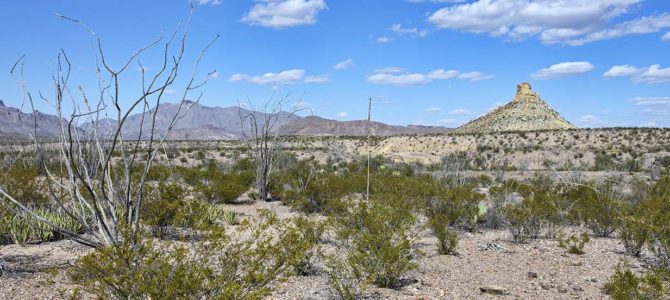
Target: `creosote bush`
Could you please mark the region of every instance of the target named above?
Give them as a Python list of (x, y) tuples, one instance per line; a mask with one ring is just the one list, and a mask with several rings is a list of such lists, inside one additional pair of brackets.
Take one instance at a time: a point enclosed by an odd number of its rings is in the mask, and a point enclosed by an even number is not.
[(118, 299), (261, 299), (271, 292), (273, 283), (295, 273), (293, 267), (306, 256), (304, 252), (308, 250), (303, 233), (290, 221), (280, 221), (274, 214), (263, 210), (258, 220), (245, 220), (232, 232), (226, 232), (221, 228), (210, 228), (202, 241), (185, 244), (168, 244), (141, 234), (127, 235), (122, 244), (101, 248), (79, 259), (69, 273), (74, 282), (81, 285), (85, 290), (101, 298)]
[(589, 236), (584, 233), (580, 235), (572, 235), (568, 237), (560, 236), (558, 238), (559, 243), (559, 247), (567, 249), (568, 253), (573, 254), (580, 255), (584, 254), (584, 247), (590, 240)]
[(641, 300), (663, 299), (666, 294), (664, 290), (663, 281), (667, 281), (667, 274), (658, 271), (654, 271), (639, 277), (628, 268), (619, 264), (615, 272), (609, 280), (603, 287), (603, 291), (613, 299), (618, 300), (640, 299)]
[(370, 203), (360, 202), (349, 214), (339, 215), (335, 221), (337, 225), (337, 234), (347, 250), (346, 265), (364, 282), (387, 288), (393, 288), (397, 287), (403, 274), (407, 271), (415, 268), (416, 264), (411, 261), (412, 255), (412, 246), (414, 239), (411, 229), (415, 222), (415, 218), (411, 212), (411, 208), (406, 200), (396, 194), (373, 194)]

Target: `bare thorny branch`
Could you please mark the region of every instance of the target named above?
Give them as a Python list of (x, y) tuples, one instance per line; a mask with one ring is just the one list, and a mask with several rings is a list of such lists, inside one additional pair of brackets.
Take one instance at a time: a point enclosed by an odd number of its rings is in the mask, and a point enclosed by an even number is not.
[[(209, 76), (197, 81), (198, 67), (204, 55), (218, 38), (214, 38), (198, 53), (180, 97), (180, 104), (163, 130), (159, 129), (157, 116), (167, 90), (173, 86), (181, 73), (191, 21), (194, 11), (192, 6), (186, 24), (179, 23), (173, 33), (166, 39), (163, 35), (136, 51), (116, 69), (107, 61), (101, 38), (80, 20), (58, 14), (57, 16), (80, 25), (94, 38), (97, 46), (96, 73), (98, 77), (97, 99), (90, 99), (82, 85), (77, 88), (78, 97), (70, 89), (71, 64), (64, 50), (59, 53), (52, 79), (55, 92), (53, 100), (40, 94), (40, 99), (55, 106), (60, 124), (58, 144), (49, 143), (39, 138), (37, 132), (37, 117), (34, 121), (34, 132), (31, 138), (39, 156), (54, 155), (59, 170), (55, 170), (53, 165), (42, 159), (41, 166), (45, 171), (51, 198), (65, 214), (83, 226), (85, 232), (75, 232), (59, 227), (40, 216), (4, 190), (0, 183), (0, 198), (9, 201), (16, 210), (25, 212), (36, 220), (47, 224), (55, 231), (85, 245), (96, 247), (115, 244), (120, 241), (119, 227), (125, 224), (134, 230), (139, 227), (144, 190), (153, 161), (178, 121), (202, 98), (202, 91), (194, 97), (195, 101), (189, 101), (192, 93), (207, 83)], [(141, 90), (138, 97), (128, 102), (120, 94), (125, 90), (119, 79), (133, 62), (138, 63), (141, 73)], [(143, 53), (156, 47), (163, 42), (161, 67), (154, 75), (148, 76), (140, 58)], [(36, 112), (32, 97), (23, 80), (23, 61), (24, 55), (12, 67), (11, 74), (16, 77), (16, 71), (20, 70), (19, 81), (24, 101), (29, 101), (35, 116)], [(137, 109), (141, 110), (138, 136), (124, 137), (124, 126)], [(64, 100), (68, 96), (72, 102), (72, 113), (66, 118), (64, 111)], [(106, 116), (110, 110), (115, 114), (116, 122)], [(141, 170), (139, 178), (134, 176), (137, 165)], [(146, 160), (140, 161), (140, 152), (146, 153)], [(174, 43), (178, 45), (176, 53), (171, 55)], [(112, 159), (120, 152), (120, 160)], [(77, 103), (83, 104), (83, 110)]]

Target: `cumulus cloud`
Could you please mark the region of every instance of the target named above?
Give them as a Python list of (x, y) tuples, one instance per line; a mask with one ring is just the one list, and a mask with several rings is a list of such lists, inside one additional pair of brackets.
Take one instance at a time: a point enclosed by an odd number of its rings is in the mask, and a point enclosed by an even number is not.
[(414, 37), (424, 37), (428, 35), (429, 31), (425, 29), (421, 30), (416, 27), (408, 28), (403, 27), (401, 24), (395, 24), (390, 27), (390, 30), (399, 35), (408, 35)]
[(371, 83), (406, 87), (407, 86), (415, 86), (424, 85), (436, 80), (446, 80), (454, 78), (465, 80), (476, 81), (493, 78), (493, 76), (483, 74), (479, 72), (474, 72), (462, 73), (456, 70), (450, 70), (438, 69), (425, 73), (416, 73), (408, 72), (400, 68), (394, 67), (387, 67), (385, 68), (375, 70), (373, 74), (367, 77), (367, 81)]
[(648, 67), (639, 68), (634, 66), (626, 65), (615, 65), (602, 75), (606, 78), (623, 77), (629, 77), (634, 83), (647, 83), (649, 84), (670, 82), (670, 67), (664, 68), (657, 64), (655, 64)]
[(319, 12), (327, 8), (326, 4), (324, 0), (256, 0), (257, 3), (243, 16), (242, 21), (255, 25), (280, 29), (304, 25), (308, 25), (316, 23)]
[(220, 0), (193, 0), (192, 2), (198, 5), (211, 5), (213, 6), (221, 4), (223, 2)]
[(616, 65), (611, 68), (606, 72), (602, 75), (607, 78), (618, 77), (620, 77), (631, 76), (636, 74), (639, 72), (638, 68), (628, 65)]
[(326, 83), (330, 81), (330, 79), (329, 75), (318, 75), (316, 76), (310, 76), (305, 78), (304, 82), (307, 83)]
[(348, 113), (346, 112), (341, 112), (336, 115), (336, 116), (340, 118), (344, 118), (348, 116)]
[(468, 110), (466, 109), (456, 109), (449, 112), (450, 115), (468, 115), (472, 113)]
[(384, 36), (382, 36), (377, 38), (376, 37), (375, 42), (381, 44), (391, 42), (392, 40), (391, 38)]
[(475, 33), (487, 34), (494, 37), (502, 37), (514, 40), (522, 40), (536, 36), (545, 44), (566, 44), (576, 46), (596, 41), (617, 38), (629, 35), (653, 33), (670, 27), (670, 14), (665, 13), (657, 15), (646, 16), (613, 25), (613, 20), (626, 14), (632, 6), (642, 2), (643, 0), (565, 0), (560, 1), (542, 0), (476, 0), (476, 1), (454, 5), (437, 10), (430, 15), (428, 20), (439, 28)]
[(350, 58), (343, 61), (339, 62), (335, 65), (334, 64), (333, 69), (337, 70), (341, 70), (349, 68), (355, 65), (352, 59)]
[(592, 71), (594, 67), (591, 63), (584, 61), (579, 61), (575, 62), (564, 62), (552, 65), (550, 67), (542, 69), (530, 75), (534, 78), (543, 80), (560, 78), (565, 77), (573, 76), (585, 73)]
[(239, 73), (231, 75), (228, 80), (231, 82), (246, 82), (263, 85), (274, 85), (276, 86), (281, 85), (294, 84), (302, 82), (307, 83), (322, 83), (330, 81), (328, 75), (310, 76), (305, 78), (305, 71), (301, 69), (293, 69), (291, 70), (282, 71), (277, 73), (269, 72), (262, 75), (254, 76)]
[(442, 108), (438, 107), (432, 107), (424, 109), (424, 111), (430, 113), (434, 113), (442, 111)]
[(670, 106), (670, 97), (638, 97), (640, 96), (633, 98), (633, 100), (632, 100), (636, 105), (641, 106)]
[(661, 38), (662, 41), (670, 41), (670, 32), (668, 32), (664, 34)]

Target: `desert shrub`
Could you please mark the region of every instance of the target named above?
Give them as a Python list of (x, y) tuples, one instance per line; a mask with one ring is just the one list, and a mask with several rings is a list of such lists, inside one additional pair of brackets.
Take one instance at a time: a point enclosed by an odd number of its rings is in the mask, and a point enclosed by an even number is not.
[(559, 243), (559, 247), (563, 248), (568, 250), (568, 253), (573, 254), (581, 255), (585, 253), (584, 250), (584, 246), (591, 240), (587, 234), (582, 234), (580, 235), (572, 235), (569, 237), (559, 236), (558, 239)]
[(71, 278), (84, 289), (100, 298), (113, 299), (261, 299), (271, 292), (272, 284), (291, 274), (293, 270), (291, 266), (304, 255), (300, 232), (287, 221), (281, 221), (273, 214), (265, 211), (257, 221), (244, 221), (234, 233), (227, 233), (220, 230), (210, 231), (204, 242), (199, 243), (166, 245), (141, 235), (128, 236), (118, 245), (99, 249), (79, 259), (69, 273)]
[(542, 216), (535, 211), (533, 200), (525, 200), (520, 203), (506, 206), (503, 209), (508, 229), (512, 235), (512, 241), (519, 243), (524, 243), (539, 236), (542, 224)]
[(489, 190), (489, 201), (485, 216), (485, 225), (487, 228), (496, 229), (506, 226), (505, 216), (502, 208), (513, 202), (515, 197), (527, 197), (530, 193), (530, 186), (520, 183), (515, 180), (505, 180), (501, 184), (491, 187)]
[(429, 217), (428, 224), (434, 234), (438, 240), (438, 253), (445, 255), (453, 254), (458, 244), (458, 235), (448, 229), (448, 220), (442, 215), (436, 215)]
[(623, 207), (623, 201), (617, 197), (618, 193), (617, 188), (611, 180), (604, 184), (598, 185), (592, 183), (573, 187), (567, 194), (569, 199), (576, 202), (574, 214), (576, 218), (592, 230), (595, 235), (603, 237), (608, 237), (614, 232), (618, 225)]
[(645, 244), (647, 243), (650, 235), (649, 225), (645, 224), (644, 217), (637, 215), (631, 215), (622, 217), (619, 228), (618, 235), (624, 246), (626, 253), (633, 256), (639, 257)]
[(484, 196), (473, 191), (473, 186), (466, 185), (453, 188), (439, 192), (436, 196), (429, 198), (426, 205), (426, 213), (429, 219), (435, 219), (430, 223), (443, 222), (445, 226), (462, 226), (468, 230), (472, 231), (476, 228), (476, 224), (480, 217), (480, 209), (479, 204), (484, 198)]
[(304, 276), (313, 274), (317, 271), (316, 266), (321, 260), (323, 257), (322, 249), (319, 245), (327, 226), (326, 222), (308, 219), (304, 217), (300, 217), (293, 219), (293, 224), (301, 234), (303, 243), (301, 244), (304, 249), (300, 249), (299, 253), (304, 253), (304, 255), (293, 262), (293, 266), (296, 274)]
[(664, 291), (662, 277), (656, 273), (652, 273), (641, 276), (635, 275), (629, 268), (618, 265), (615, 272), (604, 286), (602, 290), (613, 299), (618, 300), (641, 299), (639, 300), (656, 299), (663, 299)]
[(308, 213), (337, 213), (343, 211), (343, 207), (342, 198), (348, 195), (365, 192), (365, 177), (360, 173), (354, 173), (338, 174), (326, 171), (311, 163), (307, 162), (299, 162), (295, 168), (281, 172), (277, 172), (278, 179), (272, 181), (281, 185), (282, 189), (276, 188), (273, 190), (279, 190), (280, 196), (283, 203), (303, 212)]
[(254, 179), (254, 173), (251, 171), (240, 171), (235, 168), (243, 168), (239, 165), (235, 165), (232, 171), (226, 172), (219, 170), (215, 163), (209, 163), (206, 169), (177, 167), (177, 171), (186, 183), (193, 187), (195, 191), (208, 201), (216, 203), (232, 203), (240, 197), (244, 192), (248, 191), (250, 186)]
[(195, 200), (186, 200), (187, 191), (180, 184), (160, 182), (155, 186), (148, 186), (146, 191), (145, 202), (142, 208), (141, 215), (143, 223), (148, 226), (153, 236), (162, 238), (175, 233), (174, 229), (179, 228), (187, 228), (201, 230), (206, 229), (216, 224), (216, 222), (222, 220), (228, 224), (234, 225), (239, 222), (236, 214), (227, 210), (222, 207), (204, 202)]
[(327, 275), (330, 292), (334, 299), (351, 300), (357, 299), (361, 296), (365, 289), (365, 283), (362, 279), (363, 276), (354, 269), (346, 262), (334, 256), (331, 256), (326, 259), (326, 275)]
[(401, 276), (407, 271), (417, 267), (411, 260), (412, 254), (413, 235), (410, 230), (415, 223), (415, 218), (411, 212), (411, 208), (403, 198), (393, 194), (374, 194), (370, 202), (361, 202), (348, 214), (344, 214), (335, 220), (338, 227), (337, 234), (348, 249), (346, 262), (358, 277), (366, 282), (382, 287), (392, 288), (398, 286)]
[(44, 207), (48, 202), (45, 186), (39, 183), (38, 178), (40, 174), (40, 170), (35, 166), (27, 164), (18, 163), (0, 172), (0, 186), (9, 194), (26, 206), (33, 208)]
[(593, 169), (593, 171), (602, 171), (615, 170), (617, 166), (616, 162), (613, 159), (611, 155), (604, 153), (596, 153), (595, 155), (595, 159)]

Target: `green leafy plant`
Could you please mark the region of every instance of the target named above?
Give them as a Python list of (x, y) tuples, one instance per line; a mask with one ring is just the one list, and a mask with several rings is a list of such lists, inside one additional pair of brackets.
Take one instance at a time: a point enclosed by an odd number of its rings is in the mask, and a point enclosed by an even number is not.
[(621, 300), (638, 299), (642, 300), (663, 299), (664, 291), (662, 277), (653, 272), (642, 276), (638, 276), (630, 270), (630, 269), (619, 264), (617, 267), (615, 272), (604, 286), (603, 291), (615, 300)]
[(580, 255), (584, 254), (584, 247), (590, 240), (589, 236), (584, 233), (580, 235), (572, 235), (569, 237), (560, 236), (557, 238), (559, 242), (559, 247), (563, 248), (568, 250), (568, 253), (573, 254)]
[(280, 221), (275, 214), (261, 210), (259, 220), (244, 220), (234, 231), (229, 233), (217, 228), (211, 228), (204, 237), (202, 242), (186, 244), (173, 244), (165, 245), (163, 241), (155, 240), (141, 234), (125, 235), (122, 244), (101, 248), (79, 259), (69, 273), (70, 277), (85, 290), (100, 298), (126, 299), (261, 299), (269, 295), (274, 283), (293, 274), (293, 264), (304, 257), (304, 244), (301, 232), (288, 221)]

